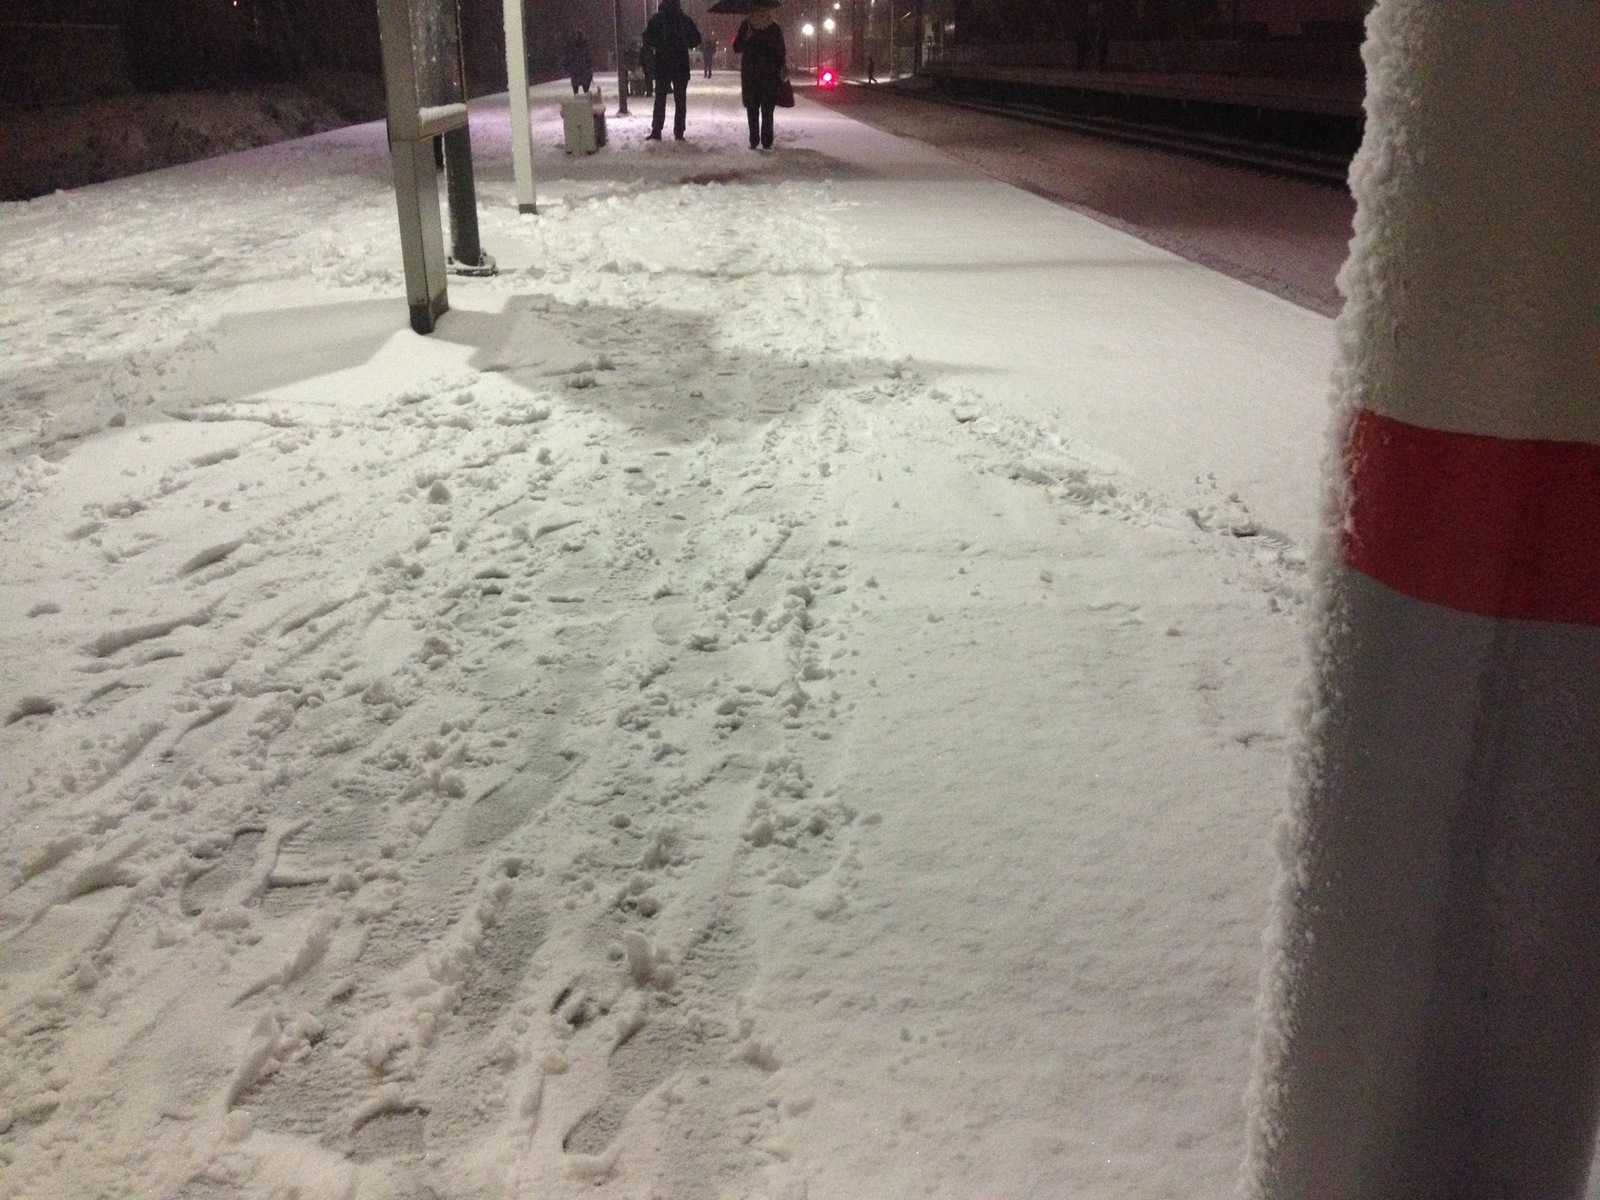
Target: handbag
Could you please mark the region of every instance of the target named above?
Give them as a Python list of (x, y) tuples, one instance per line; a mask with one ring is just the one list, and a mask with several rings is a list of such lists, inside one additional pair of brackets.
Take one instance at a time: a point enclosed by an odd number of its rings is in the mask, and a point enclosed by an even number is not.
[(796, 103), (795, 91), (791, 82), (787, 79), (781, 79), (778, 84), (775, 94), (775, 103), (776, 107), (790, 108), (794, 107)]

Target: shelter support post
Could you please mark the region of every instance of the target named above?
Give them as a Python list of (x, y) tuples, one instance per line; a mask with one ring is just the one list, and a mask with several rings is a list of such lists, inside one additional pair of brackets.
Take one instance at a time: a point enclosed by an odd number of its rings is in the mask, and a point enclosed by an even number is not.
[(1522, 5), (1513, 22), (1496, 5), (1381, 0), (1368, 19), (1367, 139), (1351, 171), (1358, 205), (1336, 383), (1338, 472), (1319, 584), (1315, 672), (1303, 727), (1265, 977), (1266, 1005), (1253, 1083), (1245, 1194), (1255, 1200), (1505, 1200), (1576, 1200), (1584, 1194), (1600, 1110), (1600, 355), (1600, 243), (1593, 216), (1600, 180), (1599, 23), (1591, 0)]
[[(421, 333), (431, 333), (439, 316), (448, 309), (446, 272), (433, 141), (442, 135), (454, 147), (446, 162), (453, 189), (461, 188), (463, 200), (472, 197), (471, 159), (459, 14), (455, 0), (378, 0), (389, 140), (412, 328)], [(477, 241), (475, 200), (471, 207), (470, 241)], [(488, 261), (479, 248), (473, 262)], [(464, 185), (456, 178), (464, 171)], [(453, 219), (461, 204), (452, 207)]]
[(421, 334), (431, 333), (439, 316), (448, 309), (446, 270), (437, 173), (431, 139), (391, 143), (391, 157), (400, 221), (402, 260), (405, 274), (411, 328)]
[(443, 134), (453, 262), (459, 268), (479, 268), (485, 264), (485, 257), (480, 243), (470, 131), (469, 125), (463, 124)]
[(537, 213), (536, 189), (531, 146), (531, 122), (528, 91), (526, 29), (522, 0), (504, 0), (504, 17), (508, 94), (511, 128), (514, 181), (519, 213)]

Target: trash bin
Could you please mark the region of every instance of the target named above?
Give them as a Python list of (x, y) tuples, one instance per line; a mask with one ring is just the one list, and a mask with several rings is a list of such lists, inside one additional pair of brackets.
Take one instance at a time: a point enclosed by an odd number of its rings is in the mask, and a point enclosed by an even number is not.
[(564, 97), (561, 101), (565, 148), (567, 154), (592, 154), (598, 149), (597, 124), (594, 113), (592, 96), (582, 93), (569, 97)]
[(593, 89), (592, 96), (592, 107), (595, 145), (602, 148), (607, 144), (606, 107), (603, 93), (597, 84)]

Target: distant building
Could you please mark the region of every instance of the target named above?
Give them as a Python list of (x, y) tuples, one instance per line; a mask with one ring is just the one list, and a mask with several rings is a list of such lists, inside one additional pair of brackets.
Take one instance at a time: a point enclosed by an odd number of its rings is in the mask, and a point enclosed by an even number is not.
[(932, 58), (994, 65), (1074, 67), (1119, 71), (1167, 71), (1294, 76), (1359, 75), (1362, 70), (1358, 50), (1371, 0), (922, 0), (935, 17), (927, 24), (938, 33), (929, 54)]
[(122, 44), (121, 0), (0, 0), (0, 108), (67, 102), (130, 90), (131, 85)]
[[(375, 0), (0, 0), (0, 110), (68, 103), (130, 91), (169, 91), (238, 87), (265, 80), (292, 78), (316, 67), (380, 75), (381, 57)], [(505, 88), (503, 0), (456, 0), (460, 7), (470, 92), (476, 95)], [(612, 0), (525, 0), (531, 67), (535, 78), (556, 78), (559, 34), (578, 16), (610, 35)]]
[(963, 43), (1057, 41), (1073, 40), (1086, 25), (1103, 24), (1114, 37), (1140, 39), (1229, 36), (1241, 38), (1328, 37), (1347, 39), (1358, 35), (1371, 0), (925, 0), (929, 7), (947, 11), (955, 41)]

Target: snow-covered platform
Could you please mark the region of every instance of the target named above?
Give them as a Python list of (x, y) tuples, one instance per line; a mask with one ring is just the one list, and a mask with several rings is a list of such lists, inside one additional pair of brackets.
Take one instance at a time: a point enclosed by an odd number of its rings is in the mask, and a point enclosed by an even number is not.
[(369, 125), (0, 209), (0, 1011), (0, 1194), (211, 1197), (1148, 1198), (1225, 1195), (1239, 1165), (1254, 996), (1315, 506), (1332, 322), (813, 104), (780, 113), (777, 150), (750, 152), (733, 81), (692, 84), (689, 141), (647, 145), (638, 105), (598, 156), (564, 157), (552, 88), (537, 107), (540, 214), (516, 214), (504, 98), (473, 110), (483, 241), (503, 273), (451, 284), (452, 310), (431, 339), (408, 331), (384, 131)]

